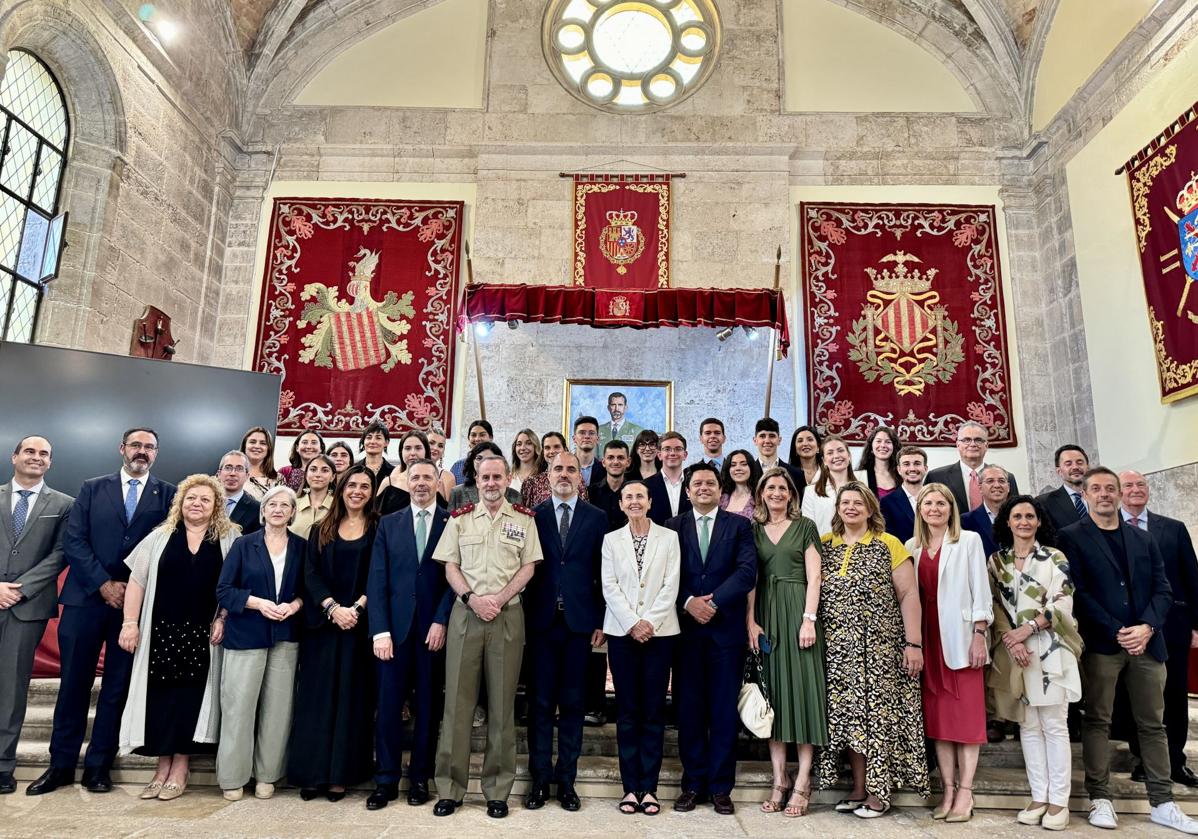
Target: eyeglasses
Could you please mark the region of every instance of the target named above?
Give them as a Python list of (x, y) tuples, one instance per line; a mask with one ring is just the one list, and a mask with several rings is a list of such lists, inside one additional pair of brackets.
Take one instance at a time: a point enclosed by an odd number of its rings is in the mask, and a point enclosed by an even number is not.
[(958, 438), (957, 442), (972, 445), (982, 445), (987, 442), (986, 438), (978, 437), (964, 437)]
[(237, 473), (244, 473), (247, 471), (245, 467), (240, 465), (226, 464), (220, 467), (220, 472)]
[(143, 444), (143, 443), (135, 441), (123, 443), (123, 446), (134, 451), (144, 451), (148, 453), (152, 453), (158, 451), (158, 445), (154, 444)]

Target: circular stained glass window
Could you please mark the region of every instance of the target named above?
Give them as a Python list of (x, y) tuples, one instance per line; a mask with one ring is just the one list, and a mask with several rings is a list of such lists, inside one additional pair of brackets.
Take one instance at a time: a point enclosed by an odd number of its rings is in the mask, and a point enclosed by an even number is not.
[(721, 28), (714, 0), (551, 0), (544, 16), (543, 45), (547, 61), (561, 84), (574, 96), (599, 109), (625, 113), (647, 112), (672, 106), (694, 93), (711, 73), (719, 52)]

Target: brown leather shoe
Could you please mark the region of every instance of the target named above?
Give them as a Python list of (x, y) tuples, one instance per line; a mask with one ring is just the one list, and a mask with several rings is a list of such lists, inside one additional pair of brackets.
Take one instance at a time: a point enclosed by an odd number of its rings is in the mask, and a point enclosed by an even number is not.
[(674, 803), (673, 808), (676, 812), (690, 812), (694, 810), (699, 798), (698, 793), (691, 791), (682, 791)]
[(729, 794), (712, 794), (712, 800), (713, 806), (716, 813), (722, 815), (733, 815), (735, 810), (733, 802)]

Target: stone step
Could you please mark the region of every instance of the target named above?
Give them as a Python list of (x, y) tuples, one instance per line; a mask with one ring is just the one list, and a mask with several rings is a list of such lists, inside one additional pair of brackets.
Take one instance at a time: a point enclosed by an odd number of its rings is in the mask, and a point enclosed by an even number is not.
[[(980, 766), (973, 785), (978, 808), (1020, 810), (1027, 802), (1027, 780), (1022, 769)], [(619, 799), (623, 794), (617, 758), (602, 756), (580, 758), (576, 786), (580, 795), (591, 798)], [(747, 805), (759, 802), (768, 795), (772, 781), (769, 762), (743, 761), (738, 763), (734, 800)], [(1143, 784), (1132, 782), (1124, 773), (1112, 776), (1112, 796), (1116, 809), (1122, 813), (1148, 813)], [(112, 776), (117, 783), (136, 785), (147, 784), (153, 775), (155, 759), (136, 756), (118, 757)], [(18, 764), (15, 774), (18, 781), (31, 781), (42, 772), (46, 764), (46, 743), (23, 743), (18, 751)], [(668, 801), (680, 792), (681, 766), (675, 758), (663, 761), (659, 787), (660, 796)], [(217, 785), (212, 757), (198, 757), (192, 762), (191, 787), (210, 788)], [(1088, 805), (1082, 783), (1082, 774), (1080, 768), (1074, 772), (1071, 809), (1084, 813)], [(1198, 814), (1198, 792), (1175, 785), (1175, 797), (1187, 813)], [(819, 791), (813, 796), (813, 803), (820, 805), (832, 804), (845, 796), (846, 784), (840, 783), (831, 789)], [(517, 761), (517, 778), (512, 794), (521, 795), (528, 791), (529, 781), (526, 757), (520, 756)], [(893, 803), (898, 806), (917, 807), (930, 805), (913, 793), (900, 791), (895, 794)], [(482, 765), (482, 755), (472, 754), (470, 792), (476, 795), (481, 793), (478, 780)], [(938, 778), (933, 774), (932, 784), (935, 791), (939, 788)], [(359, 789), (367, 790), (373, 787), (368, 783)]]

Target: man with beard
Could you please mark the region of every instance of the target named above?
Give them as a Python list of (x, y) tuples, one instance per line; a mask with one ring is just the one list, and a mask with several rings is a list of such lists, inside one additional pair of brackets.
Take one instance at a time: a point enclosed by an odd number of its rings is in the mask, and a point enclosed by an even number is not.
[(14, 776), (17, 744), (25, 716), (28, 690), (36, 651), (49, 618), (57, 616), (57, 591), (55, 583), (63, 564), (62, 542), (73, 498), (47, 486), (44, 477), (51, 464), (51, 443), (44, 437), (32, 435), (19, 440), (12, 454), (13, 480), (0, 486), (0, 599), (0, 794), (10, 794), (16, 791)]
[(475, 468), (481, 502), (455, 509), (438, 543), (433, 559), (445, 565), (446, 578), (457, 599), (450, 614), (446, 652), (446, 703), (436, 761), (436, 782), (439, 798), (433, 815), (450, 816), (461, 805), (469, 782), (470, 741), (474, 708), (478, 700), (480, 681), (485, 680), (488, 698), (487, 741), (481, 781), (490, 818), (504, 818), (508, 813), (507, 801), (515, 778), (516, 764), (515, 695), (525, 639), (524, 618), (519, 595), (533, 577), (534, 565), (543, 559), (532, 511), (505, 500), (509, 477), (507, 461), (500, 455), (485, 455)]
[(419, 806), (429, 801), (428, 780), (434, 762), (438, 728), (443, 713), (444, 649), (453, 596), (447, 585), (444, 570), (432, 557), (450, 515), (437, 504), (438, 477), (434, 462), (421, 459), (406, 467), (411, 505), (381, 519), (375, 540), (367, 586), (368, 617), (378, 675), (378, 712), (376, 726), (376, 788), (367, 799), (367, 810), (381, 809), (398, 797), (398, 784), (402, 775), (403, 722), (401, 710), (410, 697), (413, 731), (409, 765), (408, 805)]
[(606, 475), (604, 479), (590, 487), (590, 502), (604, 512), (607, 517), (609, 531), (619, 528), (628, 520), (620, 507), (619, 502), (620, 490), (624, 483), (627, 470), (630, 464), (630, 454), (628, 445), (621, 440), (614, 440), (604, 444), (603, 463)]
[(1057, 449), (1055, 455), (1056, 470), (1062, 481), (1062, 486), (1037, 497), (1057, 531), (1086, 517), (1087, 511), (1082, 482), (1084, 475), (1089, 468), (1088, 457), (1085, 451), (1077, 444), (1065, 444)]
[(220, 463), (217, 476), (224, 490), (226, 511), (229, 518), (240, 527), (243, 535), (253, 533), (261, 528), (259, 502), (244, 490), (249, 477), (250, 462), (246, 454), (238, 450), (234, 450), (225, 454)]
[(64, 538), (64, 553), (69, 571), (59, 600), (63, 607), (57, 635), (61, 658), (61, 680), (54, 714), (50, 767), (26, 789), (26, 795), (40, 795), (73, 783), (79, 752), (86, 731), (91, 692), (102, 648), (105, 656), (105, 667), (89, 745), (84, 762), (83, 787), (92, 793), (112, 791), (111, 767), (116, 754), (120, 724), (132, 670), (133, 655), (122, 650), (117, 641), (121, 630), (125, 589), (130, 572), (123, 561), (136, 545), (165, 519), (177, 487), (149, 475), (159, 450), (157, 433), (148, 428), (133, 428), (124, 433), (119, 450), (124, 463), (120, 472), (85, 481), (72, 508)]
[(899, 453), (899, 474), (903, 481), (899, 488), (880, 500), (880, 507), (886, 523), (886, 531), (904, 543), (912, 537), (914, 530), (916, 500), (924, 482), (924, 478), (927, 472), (927, 456), (925, 450), (912, 446), (904, 446)]
[[(603, 645), (604, 602), (600, 587), (601, 547), (609, 525), (605, 513), (577, 497), (580, 477), (577, 456), (562, 452), (549, 466), (553, 495), (537, 507), (535, 517), (537, 533), (545, 561), (528, 586), (524, 597), (532, 670), (532, 696), (528, 732), (531, 787), (525, 801), (526, 809), (540, 809), (549, 797), (551, 780), (557, 784), (557, 798), (563, 809), (576, 812), (581, 804), (574, 787), (578, 757), (581, 752), (584, 709), (584, 682), (591, 648)], [(552, 763), (555, 710), (558, 714), (556, 769)]]
[(627, 396), (621, 392), (611, 392), (607, 400), (607, 407), (611, 420), (598, 428), (598, 445), (602, 447), (607, 443), (613, 440), (620, 440), (630, 447), (638, 436), (644, 429), (635, 423), (628, 421), (626, 417), (627, 407)]

